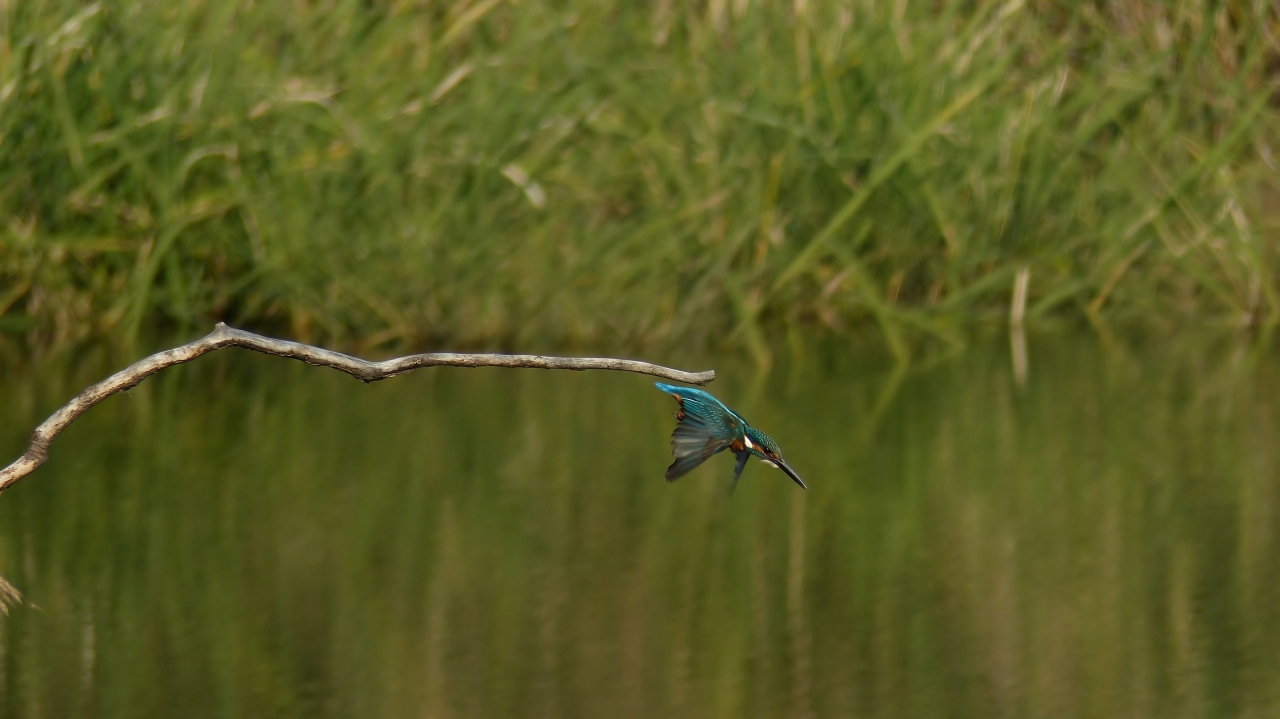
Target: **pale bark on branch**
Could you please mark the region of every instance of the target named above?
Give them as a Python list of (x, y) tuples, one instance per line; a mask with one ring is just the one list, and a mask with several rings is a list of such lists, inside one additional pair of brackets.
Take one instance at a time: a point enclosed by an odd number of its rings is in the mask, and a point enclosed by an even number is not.
[(46, 460), (52, 440), (71, 423), (92, 407), (113, 394), (129, 389), (156, 372), (171, 366), (187, 362), (218, 349), (235, 346), (273, 355), (297, 359), (312, 365), (338, 369), (366, 382), (382, 380), (420, 368), (437, 366), (530, 368), (574, 370), (614, 370), (645, 374), (688, 384), (703, 385), (715, 379), (714, 371), (693, 373), (640, 361), (611, 358), (580, 358), (528, 355), (438, 353), (419, 354), (375, 362), (299, 343), (265, 337), (219, 323), (213, 332), (200, 339), (179, 347), (154, 354), (87, 388), (51, 416), (33, 432), (27, 451), (18, 459), (0, 472), (0, 492), (32, 472)]

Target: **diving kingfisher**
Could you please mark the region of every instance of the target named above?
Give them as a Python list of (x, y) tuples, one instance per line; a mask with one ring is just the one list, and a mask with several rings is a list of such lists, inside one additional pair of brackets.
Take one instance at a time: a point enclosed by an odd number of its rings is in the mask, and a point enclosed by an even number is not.
[(750, 426), (744, 418), (707, 392), (694, 388), (673, 386), (658, 382), (654, 386), (671, 395), (678, 401), (679, 409), (675, 414), (678, 424), (672, 434), (671, 442), (675, 459), (665, 474), (667, 481), (673, 481), (686, 474), (715, 454), (728, 449), (732, 450), (737, 457), (731, 494), (749, 457), (754, 455), (770, 467), (780, 468), (803, 489), (808, 489), (800, 477), (782, 457), (777, 443), (766, 434)]

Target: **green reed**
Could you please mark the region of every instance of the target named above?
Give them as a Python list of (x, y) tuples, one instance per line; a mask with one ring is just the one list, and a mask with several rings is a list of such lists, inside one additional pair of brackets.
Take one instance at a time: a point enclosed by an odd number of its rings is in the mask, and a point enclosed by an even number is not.
[(953, 3), (791, 3), (713, 0), (698, 5), (571, 2), (277, 3), (40, 0), (7, 6), (0, 19), (0, 329), (59, 339), (152, 326), (205, 327), (215, 319), (278, 329), (304, 339), (450, 346), (623, 345), (727, 341), (767, 357), (770, 339), (788, 327), (878, 328), (899, 355), (924, 336), (959, 343), (968, 327), (1007, 314), (1014, 274), (1029, 269), (1029, 322), (1054, 316), (1271, 321), (1277, 316), (1273, 149), (1277, 16), (1264, 2), (1060, 3), (1043, 0)]

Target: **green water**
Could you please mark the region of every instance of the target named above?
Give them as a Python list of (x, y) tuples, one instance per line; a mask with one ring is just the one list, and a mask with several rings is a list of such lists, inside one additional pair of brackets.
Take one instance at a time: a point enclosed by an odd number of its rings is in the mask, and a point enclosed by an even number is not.
[[(56, 442), (51, 462), (0, 498), (0, 568), (32, 602), (0, 620), (0, 717), (1065, 717), (1274, 716), (1280, 709), (1280, 470), (1280, 361), (1255, 345), (1164, 340), (1139, 348), (1103, 344), (1090, 336), (1031, 338), (1029, 380), (1018, 389), (1003, 340), (902, 373), (841, 346), (816, 350), (762, 378), (725, 357), (680, 364), (721, 370), (712, 390), (773, 436), (812, 489), (802, 493), (780, 473), (753, 462), (733, 498), (725, 496), (733, 460), (723, 455), (673, 485), (663, 481), (674, 403), (643, 377), (616, 373), (435, 369), (368, 386), (333, 372), (231, 350), (168, 373), (95, 409)], [(16, 458), (28, 430), (56, 406), (119, 359), (57, 364), (13, 359), (0, 376), (0, 448)]]

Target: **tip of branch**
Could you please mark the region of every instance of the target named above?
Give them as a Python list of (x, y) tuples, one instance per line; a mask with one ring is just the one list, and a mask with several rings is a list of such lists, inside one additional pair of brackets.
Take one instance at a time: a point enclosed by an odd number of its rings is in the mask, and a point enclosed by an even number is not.
[(22, 594), (15, 587), (2, 577), (0, 577), (0, 611), (7, 615), (9, 607), (18, 605), (22, 603)]

